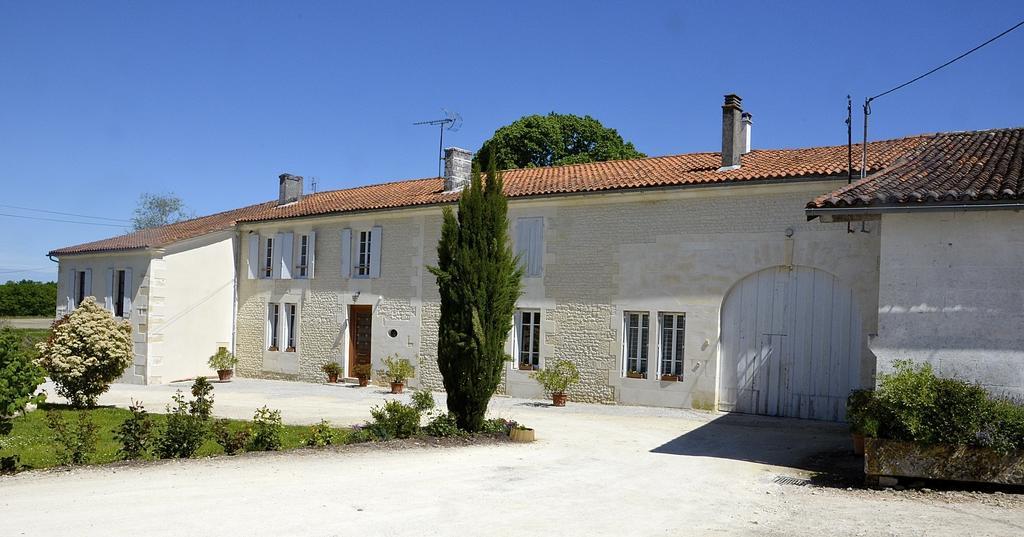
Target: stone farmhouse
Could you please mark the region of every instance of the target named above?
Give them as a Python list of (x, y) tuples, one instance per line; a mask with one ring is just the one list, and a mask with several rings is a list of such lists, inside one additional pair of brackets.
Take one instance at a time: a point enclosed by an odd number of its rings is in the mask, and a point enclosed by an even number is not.
[[(723, 103), (722, 151), (504, 171), (512, 238), (525, 267), (524, 287), (507, 347), (511, 359), (500, 392), (513, 396), (543, 397), (528, 372), (560, 358), (575, 362), (583, 380), (568, 394), (572, 400), (713, 409), (829, 420), (843, 420), (850, 389), (874, 384), (875, 374), (901, 357), (933, 362), (941, 373), (977, 380), (995, 392), (1024, 395), (1024, 131), (1017, 129), (924, 135), (868, 143), (866, 177), (849, 184), (847, 146), (765, 150), (751, 148), (751, 116), (742, 111), (740, 98), (729, 94)], [(277, 200), (50, 252), (59, 262), (59, 315), (89, 296), (99, 296), (112, 314), (130, 320), (135, 330), (136, 366), (124, 374), (126, 382), (159, 383), (210, 373), (204, 360), (221, 346), (234, 350), (240, 376), (322, 382), (321, 364), (335, 360), (349, 376), (357, 364), (370, 363), (375, 371), (385, 356), (396, 353), (418, 365), (414, 385), (441, 388), (436, 362), (439, 297), (433, 276), (424, 267), (435, 263), (443, 206), (454, 204), (469, 178), (471, 153), (452, 147), (445, 151), (445, 176), (307, 194), (301, 177), (281, 174)]]

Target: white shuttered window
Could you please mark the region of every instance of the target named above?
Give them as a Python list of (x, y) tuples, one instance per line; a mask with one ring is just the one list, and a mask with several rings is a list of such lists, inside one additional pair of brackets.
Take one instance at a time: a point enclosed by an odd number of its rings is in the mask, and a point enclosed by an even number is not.
[(524, 277), (540, 277), (543, 273), (543, 241), (544, 217), (521, 217), (516, 220), (516, 251), (524, 270)]

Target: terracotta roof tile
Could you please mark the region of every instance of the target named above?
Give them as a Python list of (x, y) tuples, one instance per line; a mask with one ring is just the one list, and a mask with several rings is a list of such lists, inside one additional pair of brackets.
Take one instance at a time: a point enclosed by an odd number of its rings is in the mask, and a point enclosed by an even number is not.
[(937, 134), (886, 168), (859, 181), (817, 198), (808, 204), (808, 209), (852, 207), (933, 205), (947, 203), (990, 203), (994, 201), (1024, 201), (1024, 128)]
[[(721, 160), (720, 153), (710, 152), (550, 167), (507, 170), (503, 174), (506, 193), (510, 198), (671, 186), (736, 183), (750, 181), (843, 175), (847, 166), (847, 147), (843, 145), (797, 149), (754, 150), (742, 156), (741, 168), (719, 171)], [(66, 255), (80, 253), (161, 247), (171, 243), (233, 226), (237, 222), (250, 222), (337, 213), (439, 204), (457, 201), (458, 192), (443, 192), (442, 178), (427, 178), (394, 182), (309, 194), (298, 202), (279, 206), (273, 201), (166, 226), (52, 251), (50, 255)], [(916, 136), (869, 143), (869, 170), (880, 169), (919, 145), (926, 137)], [(855, 170), (859, 170), (859, 159), (855, 159)], [(859, 154), (859, 146), (854, 146), (854, 155)]]
[(201, 236), (213, 232), (231, 228), (239, 218), (260, 213), (273, 207), (276, 202), (265, 202), (259, 204), (192, 219), (164, 226), (146, 229), (115, 237), (53, 250), (48, 254), (55, 256), (104, 251), (123, 251), (162, 247), (178, 241)]

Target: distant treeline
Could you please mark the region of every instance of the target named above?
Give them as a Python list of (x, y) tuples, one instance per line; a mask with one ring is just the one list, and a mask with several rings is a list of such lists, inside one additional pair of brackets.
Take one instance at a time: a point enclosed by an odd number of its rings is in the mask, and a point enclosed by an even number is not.
[(27, 280), (20, 281), (9, 281), (0, 285), (0, 317), (29, 316), (54, 316), (56, 304), (57, 282), (42, 282)]

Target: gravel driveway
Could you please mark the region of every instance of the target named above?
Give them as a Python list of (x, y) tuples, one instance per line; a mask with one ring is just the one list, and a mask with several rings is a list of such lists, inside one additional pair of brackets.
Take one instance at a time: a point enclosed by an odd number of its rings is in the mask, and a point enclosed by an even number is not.
[[(842, 461), (848, 440), (842, 427), (810, 422), (666, 409), (574, 404), (560, 410), (526, 400), (495, 398), (491, 412), (535, 426), (539, 441), (528, 445), (505, 444), (439, 448), (423, 446), (397, 450), (357, 448), (338, 451), (307, 451), (26, 473), (0, 479), (0, 535), (310, 535), (615, 535), (1024, 535), (1024, 497), (998, 493), (847, 490), (844, 486), (800, 486), (820, 461)], [(226, 417), (247, 417), (261, 404), (281, 409), (286, 423), (311, 423), (325, 417), (340, 425), (366, 420), (369, 406), (387, 398), (380, 389), (265, 381), (241, 380), (216, 386), (216, 413)], [(124, 406), (133, 396), (158, 410), (181, 385), (144, 387), (117, 385), (101, 401)]]

